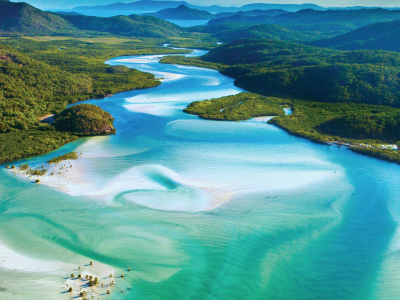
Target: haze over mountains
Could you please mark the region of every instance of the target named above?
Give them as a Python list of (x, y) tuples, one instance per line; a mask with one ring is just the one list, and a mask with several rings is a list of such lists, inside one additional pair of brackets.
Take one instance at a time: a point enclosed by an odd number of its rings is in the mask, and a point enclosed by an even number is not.
[(288, 11), (296, 11), (306, 9), (324, 10), (325, 8), (312, 4), (272, 4), (260, 3), (248, 4), (238, 7), (233, 6), (225, 7), (217, 5), (207, 6), (201, 6), (193, 5), (185, 1), (175, 1), (142, 0), (130, 3), (116, 3), (107, 5), (89, 6), (78, 6), (73, 9), (76, 10), (110, 10), (146, 12), (152, 11), (156, 11), (169, 8), (175, 8), (184, 4), (187, 7), (206, 11), (214, 13), (219, 12), (232, 12), (253, 10), (258, 9), (262, 10), (275, 9), (282, 9)]
[(94, 17), (81, 15), (69, 15), (46, 12), (40, 10), (26, 3), (16, 3), (5, 0), (0, 0), (0, 36), (15, 36), (26, 35), (30, 36), (37, 35), (94, 35), (114, 35), (145, 37), (167, 37), (177, 35), (181, 30), (179, 26), (163, 20), (149, 16), (140, 16), (136, 15), (126, 16), (118, 16), (107, 18)]
[(214, 15), (206, 11), (190, 8), (182, 4), (176, 8), (170, 8), (164, 9), (154, 13), (150, 13), (144, 14), (142, 15), (147, 15), (152, 16), (163, 19), (182, 20), (208, 20), (214, 18)]
[[(230, 42), (241, 38), (256, 39), (266, 39), (302, 42), (319, 47), (329, 47), (342, 50), (367, 49), (379, 49), (393, 51), (400, 51), (400, 45), (398, 41), (400, 22), (400, 10), (374, 9), (346, 10), (319, 10), (307, 9), (294, 12), (289, 12), (282, 9), (262, 10), (258, 9), (244, 10), (265, 4), (244, 5), (239, 11), (235, 11), (212, 14), (206, 11), (183, 5), (184, 1), (137, 1), (135, 5), (149, 5), (160, 4), (168, 6), (172, 3), (180, 5), (175, 8), (168, 8), (146, 16), (133, 15), (105, 18), (82, 15), (71, 12), (52, 13), (43, 11), (25, 3), (17, 3), (6, 0), (0, 0), (0, 36), (64, 35), (79, 36), (103, 36), (107, 35), (160, 38), (178, 36), (184, 31), (206, 33), (223, 42)], [(207, 26), (198, 26), (191, 28), (183, 29), (176, 25), (161, 19), (182, 19), (187, 20), (210, 19)], [(133, 5), (120, 3), (114, 5)]]

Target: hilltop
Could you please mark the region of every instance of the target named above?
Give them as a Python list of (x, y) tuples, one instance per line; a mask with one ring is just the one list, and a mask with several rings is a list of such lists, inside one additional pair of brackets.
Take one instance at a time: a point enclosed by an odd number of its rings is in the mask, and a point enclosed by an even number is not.
[(314, 40), (317, 36), (314, 34), (309, 34), (289, 29), (273, 24), (262, 24), (258, 25), (244, 28), (236, 28), (231, 30), (227, 30), (214, 33), (213, 36), (224, 42), (231, 42), (235, 40), (242, 39), (268, 39), (273, 40), (296, 41), (305, 41)]
[(270, 17), (282, 14), (288, 13), (289, 12), (281, 9), (272, 9), (266, 10), (256, 9), (254, 10), (246, 11), (230, 12), (226, 12), (218, 13), (213, 16), (216, 18), (221, 18), (230, 17), (236, 15), (238, 15), (250, 17), (261, 16), (261, 15), (270, 16)]
[(175, 8), (181, 5), (184, 5), (191, 8), (202, 10), (214, 13), (219, 12), (233, 12), (253, 10), (259, 10), (282, 9), (288, 11), (298, 11), (304, 9), (324, 10), (325, 8), (312, 4), (276, 4), (256, 3), (245, 5), (238, 7), (233, 6), (225, 7), (217, 5), (207, 6), (201, 6), (189, 4), (185, 1), (172, 1), (143, 0), (129, 3), (115, 3), (107, 5), (87, 6), (78, 6), (73, 9), (76, 10), (113, 10), (136, 11), (143, 11), (145, 12), (170, 8)]
[(114, 134), (116, 131), (113, 125), (114, 118), (110, 114), (99, 107), (91, 104), (80, 104), (66, 109), (59, 114), (55, 116), (55, 120), (54, 125), (57, 130), (69, 132), (82, 136)]
[(151, 13), (145, 14), (143, 15), (151, 16), (163, 19), (170, 19), (181, 20), (179, 19), (188, 20), (208, 20), (214, 18), (214, 15), (206, 11), (190, 8), (182, 4), (176, 8), (170, 8), (161, 10), (155, 13)]
[(154, 17), (133, 15), (127, 16), (116, 16), (107, 18), (78, 15), (66, 15), (62, 17), (71, 23), (78, 29), (84, 31), (88, 31), (119, 35), (124, 36), (147, 37), (152, 37), (157, 38), (174, 36), (181, 32), (180, 27), (171, 23)]
[(0, 35), (14, 35), (18, 34), (31, 35), (47, 35), (55, 33), (60, 34), (65, 34), (75, 32), (76, 28), (66, 20), (59, 15), (42, 11), (26, 3), (16, 3), (6, 0), (2, 0), (0, 3)]
[(389, 22), (385, 22), (373, 24), (363, 27), (342, 35), (328, 39), (311, 42), (310, 45), (321, 47), (329, 47), (341, 50), (378, 49), (389, 51), (395, 51), (400, 52), (400, 43), (399, 39), (400, 33), (400, 20)]
[(276, 24), (286, 28), (301, 31), (311, 31), (324, 33), (330, 37), (334, 35), (342, 34), (373, 23), (392, 21), (400, 19), (400, 10), (374, 9), (348, 10), (330, 10), (324, 11), (308, 9), (299, 11), (275, 15), (275, 16), (262, 15), (256, 16), (236, 15), (210, 20), (208, 24), (215, 24), (228, 22), (232, 22), (248, 24)]
[(139, 16), (135, 15), (127, 16), (118, 16), (107, 18), (95, 17), (80, 15), (70, 15), (47, 12), (42, 11), (26, 3), (16, 3), (3, 0), (0, 3), (0, 36), (19, 36), (23, 35), (27, 36), (48, 35), (117, 35), (143, 37), (169, 37), (177, 35), (182, 30), (178, 26), (160, 19), (148, 16)]

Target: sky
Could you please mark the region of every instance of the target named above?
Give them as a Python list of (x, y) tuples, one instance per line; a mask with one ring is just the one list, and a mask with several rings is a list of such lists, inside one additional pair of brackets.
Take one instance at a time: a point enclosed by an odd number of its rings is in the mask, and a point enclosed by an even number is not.
[[(26, 2), (34, 6), (42, 9), (51, 8), (70, 8), (82, 5), (101, 5), (119, 2), (129, 3), (137, 0), (26, 0), (22, 1), (10, 0), (14, 2)], [(357, 6), (371, 6), (394, 7), (400, 7), (400, 0), (338, 0), (334, 1), (330, 0), (307, 0), (306, 3), (313, 3), (325, 7)], [(305, 3), (305, 1), (297, 0), (288, 0), (284, 1), (278, 0), (186, 0), (188, 3), (205, 6), (214, 4), (224, 6), (239, 6), (250, 3), (264, 3), (287, 4), (300, 4)]]

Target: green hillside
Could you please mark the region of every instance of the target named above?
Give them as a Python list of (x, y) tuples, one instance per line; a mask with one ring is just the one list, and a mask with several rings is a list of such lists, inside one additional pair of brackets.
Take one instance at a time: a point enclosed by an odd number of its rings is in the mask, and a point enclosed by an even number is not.
[(133, 15), (127, 16), (118, 16), (107, 18), (78, 15), (65, 15), (62, 17), (80, 30), (87, 31), (125, 36), (161, 38), (175, 36), (181, 31), (180, 27), (171, 23), (154, 17)]
[[(0, 45), (0, 163), (16, 159), (42, 154), (55, 149), (69, 142), (77, 139), (77, 134), (85, 134), (112, 133), (112, 129), (103, 126), (109, 121), (96, 118), (77, 121), (75, 128), (81, 128), (87, 126), (88, 131), (74, 131), (70, 133), (56, 130), (54, 126), (39, 121), (46, 115), (63, 112), (67, 104), (92, 98), (101, 98), (123, 91), (153, 87), (160, 84), (152, 74), (140, 72), (134, 69), (124, 68), (120, 66), (110, 66), (104, 63), (108, 58), (129, 55), (158, 54), (176, 52), (172, 49), (154, 46), (158, 40), (146, 39), (145, 43), (138, 40), (127, 41), (123, 38), (119, 44), (114, 41), (107, 44), (100, 42), (86, 42), (75, 39), (64, 39), (55, 37), (45, 42), (27, 38), (11, 38), (3, 39), (2, 43), (13, 47)], [(57, 129), (66, 130), (62, 126)]]
[(44, 12), (26, 3), (16, 3), (3, 0), (0, 3), (0, 36), (27, 35), (48, 35), (57, 33), (58, 34), (71, 34), (75, 32), (76, 28), (66, 20), (59, 16), (60, 15)]
[(235, 30), (241, 28), (248, 28), (253, 26), (255, 25), (250, 25), (242, 23), (228, 22), (224, 22), (226, 23), (220, 23), (209, 25), (204, 26), (202, 25), (184, 28), (185, 31), (190, 32), (196, 32), (213, 34), (218, 33), (225, 31)]
[[(396, 151), (380, 147), (384, 144), (394, 144), (399, 141), (400, 117), (400, 53), (380, 51), (339, 51), (282, 41), (260, 40), (238, 40), (214, 49), (201, 58), (189, 58), (174, 56), (166, 57), (162, 62), (214, 68), (235, 79), (235, 85), (250, 91), (267, 96), (260, 101), (250, 100), (245, 102), (241, 95), (222, 98), (209, 101), (192, 103), (185, 111), (206, 118), (218, 120), (243, 120), (256, 116), (272, 114), (279, 116), (268, 121), (295, 135), (307, 138), (320, 143), (347, 143), (351, 150), (390, 161), (400, 163), (400, 154)], [(293, 115), (281, 117), (277, 105), (291, 105)]]
[(272, 17), (278, 15), (287, 13), (289, 12), (282, 9), (272, 9), (266, 10), (256, 9), (254, 10), (247, 11), (229, 12), (225, 12), (214, 14), (215, 18), (223, 18), (232, 16), (237, 15), (248, 16), (252, 17), (259, 16), (263, 15)]
[(400, 71), (400, 54), (394, 52), (374, 51), (358, 51), (346, 52), (322, 48), (313, 47), (284, 41), (258, 40), (238, 40), (232, 43), (224, 45), (212, 50), (202, 58), (178, 58), (170, 57), (165, 60), (170, 63), (174, 61), (187, 64), (192, 64), (219, 69), (224, 74), (237, 79), (234, 84), (247, 90), (265, 95), (282, 96), (321, 102), (352, 102), (400, 107), (400, 81), (398, 75)]
[(89, 104), (80, 104), (66, 109), (59, 114), (55, 116), (54, 127), (61, 131), (71, 132), (80, 136), (100, 135), (109, 134), (114, 134), (116, 131), (113, 125), (114, 118), (107, 112), (97, 106)]
[(267, 15), (252, 16), (240, 15), (233, 15), (231, 16), (213, 19), (208, 22), (208, 25), (212, 25), (229, 22), (234, 22), (249, 24), (262, 24), (275, 23), (274, 19), (271, 17)]
[(348, 23), (356, 27), (361, 27), (369, 24), (386, 21), (390, 21), (400, 19), (400, 10), (391, 10), (376, 8), (378, 9), (343, 10), (336, 10), (318, 11), (310, 9), (306, 10), (302, 10), (297, 12), (279, 15), (274, 17), (275, 23), (282, 24), (312, 24), (335, 23)]
[(161, 10), (157, 12), (153, 13), (143, 14), (146, 15), (151, 16), (163, 19), (187, 20), (204, 20), (213, 19), (214, 15), (206, 11), (190, 8), (182, 4), (182, 5), (179, 6), (175, 8), (169, 8)]
[(306, 33), (288, 29), (274, 24), (263, 24), (245, 28), (240, 28), (238, 29), (221, 31), (214, 34), (213, 33), (213, 37), (217, 38), (221, 41), (226, 42), (231, 42), (235, 40), (242, 39), (269, 39), (273, 40), (296, 41), (301, 41), (314, 40), (318, 38), (318, 34), (314, 33)]
[(321, 40), (310, 43), (311, 45), (321, 47), (331, 47), (336, 49), (345, 50), (374, 49), (379, 49), (389, 51), (395, 51), (400, 52), (400, 42), (399, 38), (400, 34), (400, 20), (395, 21), (378, 23), (366, 26), (342, 35), (328, 39)]
[(33, 59), (7, 47), (0, 45), (0, 133), (23, 130), (38, 124), (38, 117), (57, 110), (63, 109), (65, 100), (69, 95), (78, 94), (86, 94), (91, 92), (93, 87), (92, 81), (88, 76), (71, 74)]
[(25, 3), (16, 3), (3, 0), (0, 3), (0, 36), (32, 36), (55, 35), (85, 36), (90, 35), (116, 35), (142, 37), (152, 37), (161, 38), (174, 36), (181, 32), (180, 27), (166, 21), (154, 17), (133, 15), (129, 16), (120, 16), (104, 18), (80, 15), (70, 15), (45, 12)]
[(392, 21), (400, 19), (400, 10), (372, 9), (348, 10), (330, 10), (324, 11), (307, 9), (300, 11), (272, 16), (255, 16), (235, 15), (228, 17), (210, 20), (208, 24), (215, 24), (227, 22), (236, 22), (248, 24), (277, 24), (286, 28), (301, 31), (314, 31), (326, 34), (331, 36), (345, 33), (364, 26), (374, 23)]

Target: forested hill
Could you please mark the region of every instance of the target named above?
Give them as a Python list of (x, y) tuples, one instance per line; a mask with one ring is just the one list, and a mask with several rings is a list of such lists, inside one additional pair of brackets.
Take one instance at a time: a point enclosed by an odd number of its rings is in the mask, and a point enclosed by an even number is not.
[(206, 55), (202, 57), (203, 61), (229, 65), (222, 72), (227, 75), (236, 78), (235, 84), (245, 89), (266, 95), (287, 96), (322, 102), (349, 102), (385, 105), (400, 107), (400, 80), (398, 76), (400, 72), (400, 54), (395, 52), (373, 51), (338, 51), (282, 41), (260, 40), (239, 40), (230, 44), (226, 44), (211, 51)]
[[(238, 28), (218, 31), (212, 35), (216, 38), (223, 42), (231, 42), (235, 40), (242, 39), (269, 39), (273, 40), (294, 41), (305, 41), (314, 40), (318, 38), (318, 34), (314, 33), (299, 32), (299, 31), (289, 29), (273, 24), (263, 24), (259, 25), (242, 28)], [(208, 25), (211, 26), (218, 26), (219, 24), (214, 25)]]
[(215, 18), (223, 18), (232, 16), (237, 15), (252, 17), (263, 15), (272, 17), (278, 15), (287, 13), (289, 12), (282, 9), (270, 9), (266, 10), (256, 9), (255, 10), (245, 11), (231, 12), (227, 12), (219, 13), (215, 14)]
[(127, 16), (118, 16), (106, 18), (80, 15), (64, 15), (63, 18), (68, 21), (81, 31), (88, 31), (112, 34), (124, 36), (147, 37), (161, 38), (174, 36), (181, 32), (180, 27), (171, 23), (154, 17), (133, 15)]
[(170, 8), (158, 11), (159, 12), (144, 14), (145, 15), (151, 16), (163, 19), (173, 19), (180, 20), (178, 19), (189, 20), (206, 20), (213, 19), (214, 15), (206, 11), (204, 11), (196, 9), (189, 8), (185, 5), (181, 5), (176, 8)]
[(227, 22), (237, 22), (249, 24), (277, 24), (284, 27), (301, 31), (317, 31), (332, 35), (345, 33), (364, 26), (374, 23), (392, 21), (400, 19), (400, 10), (372, 9), (348, 10), (331, 10), (323, 11), (307, 9), (291, 13), (281, 14), (274, 16), (268, 16), (264, 15), (256, 16), (235, 15), (227, 17), (210, 20), (207, 24), (215, 24)]
[(320, 47), (331, 47), (336, 49), (345, 50), (374, 49), (379, 49), (389, 51), (395, 51), (400, 52), (400, 20), (389, 22), (383, 22), (369, 25), (350, 32), (333, 38), (315, 41), (309, 44)]
[(0, 45), (0, 133), (22, 130), (29, 128), (33, 125), (37, 124), (38, 117), (57, 110), (63, 109), (68, 95), (77, 94), (86, 94), (92, 91), (92, 80), (88, 77), (68, 73), (59, 69), (35, 60), (10, 48)]
[(275, 23), (272, 17), (271, 17), (267, 15), (249, 16), (243, 15), (230, 15), (232, 16), (222, 17), (210, 20), (207, 25), (211, 25), (230, 22), (238, 22), (248, 24), (266, 24), (271, 23), (269, 24)]
[(0, 36), (19, 36), (23, 35), (27, 36), (46, 35), (108, 35), (113, 34), (117, 35), (143, 37), (169, 37), (177, 35), (181, 30), (179, 27), (169, 22), (152, 17), (132, 15), (130, 16), (118, 16), (109, 18), (105, 18), (77, 15), (65, 15), (47, 12), (42, 11), (26, 3), (16, 3), (5, 0), (0, 0)]
[(361, 27), (369, 24), (386, 21), (391, 21), (400, 19), (400, 10), (391, 10), (377, 8), (377, 9), (344, 10), (335, 10), (319, 11), (310, 9), (298, 11), (298, 12), (279, 15), (274, 17), (274, 21), (279, 24), (316, 24), (342, 22), (346, 22), (355, 27)]
[(55, 14), (44, 12), (26, 3), (14, 3), (7, 0), (0, 0), (0, 36), (20, 34), (29, 35), (47, 35), (56, 33), (59, 34), (65, 34), (75, 32), (76, 28), (66, 20), (60, 16)]

